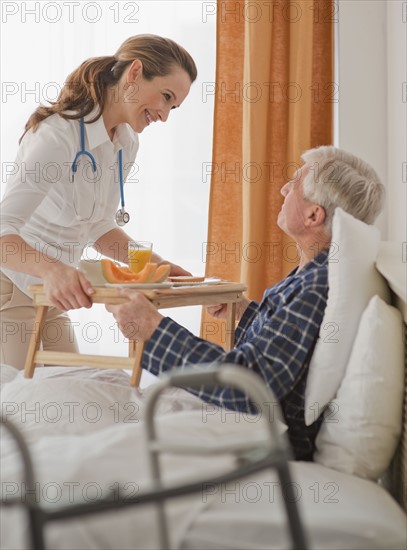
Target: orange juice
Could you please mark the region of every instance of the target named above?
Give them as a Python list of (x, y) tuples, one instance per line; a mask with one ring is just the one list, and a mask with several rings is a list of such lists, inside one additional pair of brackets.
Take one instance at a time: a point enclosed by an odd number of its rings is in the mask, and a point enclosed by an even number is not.
[(129, 243), (128, 248), (128, 257), (129, 267), (132, 272), (136, 273), (140, 272), (151, 259), (152, 255), (152, 247), (151, 243), (135, 243)]

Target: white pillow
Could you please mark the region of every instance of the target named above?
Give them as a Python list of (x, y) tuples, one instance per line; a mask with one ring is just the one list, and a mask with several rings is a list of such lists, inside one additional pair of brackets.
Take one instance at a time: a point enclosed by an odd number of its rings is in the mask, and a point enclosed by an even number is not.
[(388, 305), (375, 295), (371, 300), (362, 317), (345, 375), (336, 397), (332, 402), (316, 439), (317, 450), (314, 456), (315, 461), (327, 467), (368, 479), (378, 479), (387, 468), (395, 451), (402, 426), (402, 410), (404, 386), (403, 333), (401, 314), (397, 309)]
[(326, 406), (335, 396), (345, 371), (361, 316), (371, 298), (376, 294), (389, 302), (389, 292), (384, 280), (374, 266), (379, 246), (380, 233), (376, 227), (364, 223), (337, 207), (334, 215), (332, 231), (332, 241), (329, 254), (328, 276), (329, 288), (327, 304), (315, 349), (310, 364), (305, 393), (305, 424), (310, 425), (316, 421)]

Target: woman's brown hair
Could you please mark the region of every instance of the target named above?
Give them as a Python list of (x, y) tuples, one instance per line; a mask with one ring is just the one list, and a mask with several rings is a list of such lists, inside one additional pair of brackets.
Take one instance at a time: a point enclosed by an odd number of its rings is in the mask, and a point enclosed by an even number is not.
[[(50, 107), (41, 105), (32, 113), (25, 126), (25, 131), (19, 142), (29, 129), (36, 130), (41, 121), (56, 113), (67, 119), (78, 119), (87, 115), (97, 106), (99, 108), (97, 114), (90, 122), (96, 121), (102, 114), (105, 102), (107, 88), (117, 84), (126, 68), (136, 59), (141, 60), (143, 67), (142, 75), (147, 80), (151, 80), (157, 76), (167, 76), (176, 65), (186, 71), (193, 83), (198, 74), (195, 63), (189, 52), (171, 39), (149, 34), (144, 34), (128, 38), (120, 47), (114, 56), (93, 57), (85, 61), (69, 75), (56, 101), (51, 103)], [(69, 115), (65, 111), (75, 111)]]

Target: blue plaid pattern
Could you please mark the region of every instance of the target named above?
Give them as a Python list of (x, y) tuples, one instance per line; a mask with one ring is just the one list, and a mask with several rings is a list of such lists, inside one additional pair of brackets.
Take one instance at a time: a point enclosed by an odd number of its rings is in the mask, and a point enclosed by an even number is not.
[[(304, 423), (304, 394), (310, 358), (315, 346), (327, 301), (328, 287), (328, 251), (323, 251), (300, 271), (294, 270), (281, 282), (266, 290), (261, 303), (251, 302), (240, 321), (235, 333), (236, 341), (234, 349), (226, 353), (220, 346), (197, 337), (168, 317), (164, 318), (145, 347), (142, 366), (157, 376), (173, 368), (187, 368), (202, 363), (227, 363), (241, 365), (260, 375), (279, 400), (288, 429), (288, 433), (296, 459), (312, 460), (314, 441), (320, 425), (320, 420), (308, 427)], [(198, 391), (190, 390), (205, 401), (225, 408), (256, 414), (256, 407), (242, 392), (226, 387), (207, 388), (203, 387)]]

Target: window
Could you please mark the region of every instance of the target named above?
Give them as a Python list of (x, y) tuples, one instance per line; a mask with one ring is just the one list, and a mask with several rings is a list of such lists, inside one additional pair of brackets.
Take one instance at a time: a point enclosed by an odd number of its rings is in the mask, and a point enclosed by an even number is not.
[[(76, 2), (67, 0), (63, 2), (2, 2), (2, 150), (2, 192), (14, 162), (18, 144), (26, 120), (39, 103), (55, 100), (66, 76), (86, 58), (102, 55), (111, 55), (127, 37), (136, 34), (149, 33), (167, 36), (179, 42), (192, 54), (198, 66), (198, 78), (181, 108), (172, 112), (166, 124), (155, 124), (140, 135), (140, 148), (132, 178), (126, 185), (126, 206), (132, 217), (125, 231), (135, 238), (153, 241), (155, 250), (165, 257), (198, 274), (204, 273), (205, 266), (202, 251), (207, 234), (208, 205), (210, 178), (205, 176), (204, 168), (212, 159), (213, 94), (215, 75), (215, 10), (216, 2), (202, 2), (198, 0), (163, 0)], [(83, 353), (108, 353), (113, 338), (122, 342), (123, 337), (116, 334), (112, 317), (99, 305), (100, 311), (73, 311), (72, 315)], [(195, 332), (199, 329), (200, 307), (171, 310), (171, 316)], [(127, 349), (123, 343), (123, 355)]]

